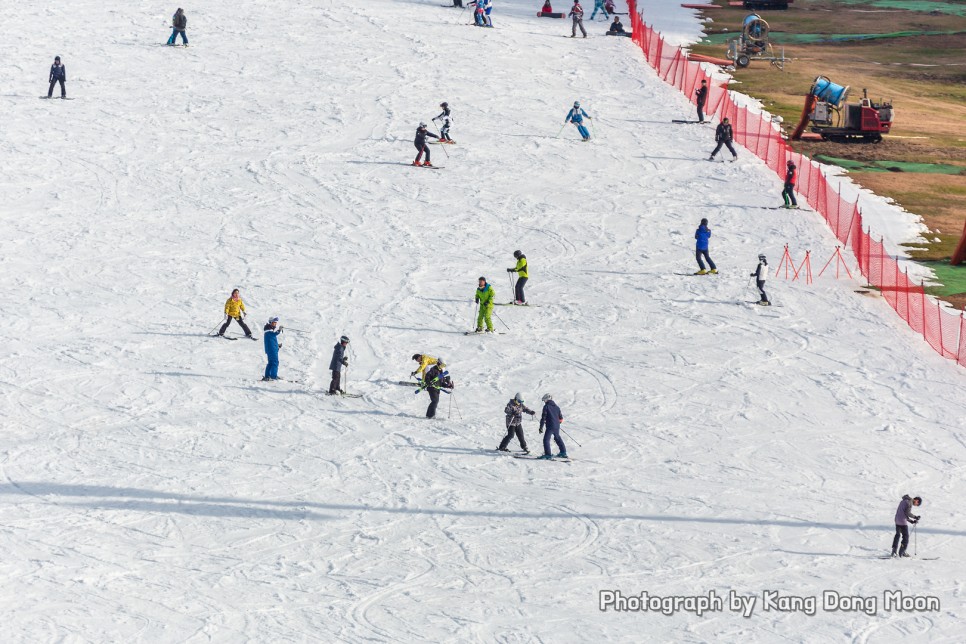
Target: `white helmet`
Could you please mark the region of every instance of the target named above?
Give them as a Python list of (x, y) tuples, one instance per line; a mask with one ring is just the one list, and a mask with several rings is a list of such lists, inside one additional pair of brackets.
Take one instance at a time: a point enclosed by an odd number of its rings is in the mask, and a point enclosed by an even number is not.
[(514, 400), (519, 403), (523, 403), (524, 401), (523, 393), (517, 392), (514, 397)]
[(552, 399), (552, 395), (548, 393), (546, 393), (542, 396), (541, 401), (544, 402), (551, 401)]

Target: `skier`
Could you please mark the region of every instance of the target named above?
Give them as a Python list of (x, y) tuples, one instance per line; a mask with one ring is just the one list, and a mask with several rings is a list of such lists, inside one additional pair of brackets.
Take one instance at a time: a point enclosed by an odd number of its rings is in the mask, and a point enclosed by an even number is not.
[(582, 18), (583, 20), (584, 11), (579, 3), (579, 0), (574, 0), (573, 5), (568, 15), (572, 16), (572, 33), (571, 38), (576, 37), (576, 31), (578, 26), (585, 39), (587, 37), (587, 33), (583, 25)]
[(263, 330), (264, 345), (264, 349), (267, 356), (267, 364), (262, 381), (272, 381), (279, 380), (278, 374), (279, 362), (279, 351), (281, 344), (278, 337), (283, 331), (282, 327), (278, 326), (279, 318), (276, 316), (269, 319)]
[(55, 85), (59, 82), (61, 90), (61, 98), (66, 100), (66, 90), (65, 86), (66, 80), (66, 67), (62, 65), (60, 55), (56, 56), (50, 69), (49, 84), (50, 82), (47, 99), (51, 98)]
[(608, 30), (607, 35), (616, 36), (629, 36), (632, 34), (627, 33), (624, 29), (619, 17), (615, 15), (613, 21)]
[(420, 381), (423, 378), (425, 371), (429, 366), (437, 364), (437, 359), (431, 356), (424, 354), (414, 354), (411, 359), (419, 363), (419, 367), (410, 374), (410, 377), (418, 377)]
[(732, 153), (734, 162), (738, 158), (736, 153), (732, 144), (733, 138), (733, 130), (728, 117), (724, 117), (716, 129), (715, 138), (717, 144), (714, 150), (711, 154), (708, 160), (713, 161), (715, 156), (720, 150), (722, 146), (727, 146), (728, 150)]
[(705, 119), (703, 111), (706, 104), (708, 93), (707, 80), (701, 80), (701, 87), (695, 91), (698, 120), (699, 124), (705, 124)]
[[(414, 166), (423, 166), (432, 167), (430, 160), (430, 151), (426, 142), (426, 137), (429, 136), (437, 139), (441, 138), (427, 130), (427, 126), (424, 122), (420, 122), (415, 135), (414, 145), (418, 151), (417, 157), (412, 164)], [(425, 151), (426, 159), (421, 165), (420, 160)]]
[(431, 401), (426, 413), (426, 418), (434, 418), (439, 400), (441, 389), (447, 389), (449, 394), (455, 386), (451, 379), (446, 371), (446, 362), (440, 357), (426, 374), (424, 380), (424, 387), (429, 394)]
[(477, 333), (483, 332), (483, 324), (486, 323), (486, 332), (491, 334), (494, 330), (492, 319), (492, 314), (494, 306), (495, 296), (495, 291), (487, 282), (486, 278), (482, 276), (478, 278), (478, 288), (475, 294), (475, 300), (479, 306), (476, 330)]
[(560, 451), (556, 456), (558, 458), (568, 458), (565, 445), (560, 436), (560, 423), (564, 420), (561, 412), (559, 408), (552, 399), (552, 395), (548, 393), (543, 395), (541, 399), (544, 404), (540, 421), (539, 431), (545, 431), (543, 439), (544, 453), (540, 458), (542, 460), (549, 460), (553, 458), (551, 451), (550, 442), (552, 437)]
[(233, 319), (242, 328), (248, 338), (255, 340), (249, 328), (245, 323), (243, 319), (246, 314), (245, 306), (239, 294), (239, 289), (235, 288), (232, 292), (225, 304), (224, 311), (226, 316), (226, 320), (218, 332), (218, 336), (224, 337), (225, 332)]
[(584, 141), (590, 141), (590, 134), (586, 127), (583, 124), (583, 118), (592, 119), (580, 106), (579, 101), (575, 101), (565, 120), (565, 124), (569, 122), (573, 123), (577, 128)]
[(343, 366), (348, 366), (348, 359), (345, 355), (346, 348), (349, 343), (349, 337), (342, 335), (339, 341), (334, 347), (333, 354), (330, 363), (329, 368), (332, 373), (332, 377), (327, 395), (342, 394), (346, 393), (341, 387), (341, 372)]
[(497, 449), (498, 451), (509, 452), (508, 445), (515, 435), (524, 454), (529, 454), (522, 427), (522, 414), (526, 413), (533, 417), (536, 413), (524, 405), (524, 399), (522, 393), (517, 393), (507, 404), (504, 411), (506, 415), (506, 426), (507, 432)]
[(604, 7), (608, 13), (612, 14), (616, 14), (616, 7), (613, 0), (604, 0)]
[(526, 305), (524, 292), (524, 288), (528, 280), (528, 265), (526, 257), (520, 250), (516, 250), (513, 254), (517, 261), (515, 267), (506, 269), (508, 273), (517, 273), (518, 277), (515, 287), (515, 299), (513, 304), (518, 305)]
[(756, 278), (756, 285), (760, 292), (761, 298), (758, 304), (765, 306), (770, 306), (770, 302), (768, 299), (764, 288), (768, 273), (768, 267), (766, 257), (763, 253), (758, 255), (759, 262), (755, 271), (751, 276)]
[(435, 123), (438, 120), (442, 122), (439, 139), (440, 143), (447, 143), (452, 144), (456, 142), (449, 137), (449, 132), (453, 119), (452, 114), (447, 102), (439, 104), (443, 111), (436, 117), (432, 119)]
[(589, 19), (593, 21), (598, 10), (601, 11), (605, 19), (610, 17), (608, 12), (604, 5), (604, 0), (595, 0), (594, 8)]
[(166, 44), (174, 47), (176, 38), (180, 33), (184, 47), (188, 47), (188, 40), (185, 31), (187, 23), (187, 19), (182, 8), (178, 8), (172, 19), (172, 24), (173, 30), (171, 35)]
[(708, 218), (702, 218), (699, 226), (696, 230), (694, 236), (696, 240), (696, 259), (700, 269), (694, 274), (699, 275), (704, 275), (708, 273), (703, 262), (702, 257), (707, 260), (711, 274), (717, 274), (716, 266), (709, 255), (709, 239), (712, 233), (708, 227)]
[(797, 168), (795, 164), (792, 160), (788, 160), (784, 186), (782, 194), (784, 201), (784, 208), (793, 209), (799, 208), (794, 193), (797, 179)]
[(474, 15), (474, 22), (475, 26), (481, 27), (485, 27), (486, 24), (485, 19), (485, 0), (476, 0), (475, 4)]
[(895, 515), (895, 534), (892, 545), (891, 557), (910, 557), (906, 552), (909, 540), (908, 523), (916, 524), (920, 518), (920, 516), (912, 514), (912, 508), (921, 506), (922, 501), (921, 497), (917, 496), (912, 498), (906, 493), (902, 498)]
[(491, 0), (485, 0), (484, 8), (485, 18), (485, 22), (484, 26), (491, 28), (493, 27), (491, 16), (492, 4)]

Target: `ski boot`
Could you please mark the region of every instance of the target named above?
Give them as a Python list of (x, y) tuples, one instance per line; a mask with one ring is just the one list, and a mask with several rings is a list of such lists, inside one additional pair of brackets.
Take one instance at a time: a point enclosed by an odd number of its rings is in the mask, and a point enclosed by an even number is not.
[(718, 273), (717, 269), (712, 269), (708, 272), (711, 274), (718, 274)]
[(498, 447), (497, 449), (496, 447), (496, 451), (504, 452), (508, 452), (511, 451), (507, 448)]
[(549, 454), (543, 454), (536, 459), (539, 460), (552, 460), (553, 457)]
[(424, 167), (432, 167), (432, 166), (431, 162), (427, 161), (426, 161), (422, 163), (423, 168)]
[(556, 458), (560, 458), (564, 459), (569, 458), (566, 452), (560, 452), (553, 457)]
[(705, 275), (709, 272), (705, 269), (700, 269), (700, 270), (694, 273), (694, 275)]

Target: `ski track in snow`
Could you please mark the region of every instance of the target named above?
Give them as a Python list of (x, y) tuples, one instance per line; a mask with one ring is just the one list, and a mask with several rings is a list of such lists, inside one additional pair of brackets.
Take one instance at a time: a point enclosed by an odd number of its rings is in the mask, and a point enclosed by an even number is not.
[[(837, 243), (815, 212), (774, 212), (782, 184), (748, 152), (735, 164), (707, 164), (712, 130), (670, 125), (693, 108), (647, 69), (630, 41), (598, 37), (606, 23), (586, 22), (591, 39), (563, 39), (570, 22), (533, 20), (533, 5), (514, 0), (495, 6), (495, 30), (463, 29), (470, 16), (426, 2), (375, 2), (346, 9), (331, 3), (211, 1), (188, 11), (190, 48), (166, 48), (169, 16), (157, 8), (76, 1), (61, 6), (24, 5), (7, 17), (18, 40), (0, 71), (4, 128), (0, 143), (0, 263), (7, 338), (0, 366), (0, 536), (4, 637), (10, 641), (636, 641), (647, 635), (677, 641), (959, 641), (965, 568), (958, 558), (966, 461), (962, 369), (939, 357), (876, 297), (855, 295), (856, 283), (818, 277), (812, 286), (773, 278), (766, 288), (781, 308), (761, 309), (750, 276), (760, 251), (776, 265), (787, 242), (798, 264), (810, 248), (816, 274)], [(764, 591), (820, 596), (823, 589), (877, 597), (894, 588), (943, 600), (938, 613), (782, 613), (675, 615), (600, 613), (599, 590), (666, 595)], [(539, 396), (549, 390), (562, 407), (572, 464), (520, 460), (493, 451), (504, 433), (503, 405), (518, 390), (539, 413)], [(262, 342), (212, 340), (226, 296), (240, 286), (256, 336), (271, 314), (283, 318), (282, 383), (262, 383)], [(475, 279), (486, 274), (502, 303), (513, 298), (505, 271), (518, 248), (531, 260), (530, 308), (498, 307), (500, 336), (471, 336)], [(416, 351), (446, 357), (457, 385), (433, 422), (423, 419), (428, 396), (389, 383), (405, 379)], [(926, 497), (917, 548), (941, 561), (884, 562), (895, 504), (906, 491)], [(433, 146), (434, 172), (409, 167), (415, 124), (436, 115), (443, 99), (453, 106), (455, 146)], [(360, 399), (326, 397), (331, 349), (342, 332), (352, 337), (347, 385)], [(647, 2), (644, 9), (675, 42), (693, 37), (696, 21), (676, 3)], [(693, 230), (703, 215), (711, 219), (717, 276), (694, 277)], [(71, 102), (37, 100), (54, 52), (67, 64)], [(589, 144), (560, 123), (575, 98), (595, 117)], [(523, 425), (531, 451), (543, 449), (535, 419)], [(70, 26), (51, 41), (48, 25)]]

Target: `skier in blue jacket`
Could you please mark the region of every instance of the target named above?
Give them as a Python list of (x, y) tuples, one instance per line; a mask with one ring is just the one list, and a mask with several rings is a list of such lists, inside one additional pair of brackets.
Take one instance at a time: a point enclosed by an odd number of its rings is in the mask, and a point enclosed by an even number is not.
[(278, 337), (283, 331), (282, 327), (278, 325), (279, 317), (272, 317), (264, 327), (263, 332), (264, 349), (267, 356), (267, 364), (264, 376), (262, 380), (267, 381), (279, 380), (278, 374), (279, 362), (279, 350), (281, 346)]
[(551, 453), (550, 441), (552, 437), (560, 451), (556, 456), (558, 458), (568, 458), (567, 454), (566, 447), (560, 436), (560, 423), (564, 420), (561, 411), (552, 399), (552, 395), (548, 393), (543, 395), (541, 399), (544, 403), (539, 427), (539, 431), (544, 431), (543, 443), (544, 449), (544, 454), (539, 458), (542, 460), (549, 460), (555, 457)]
[(575, 101), (573, 107), (570, 111), (569, 111), (564, 123), (573, 123), (577, 128), (584, 141), (590, 140), (590, 134), (586, 127), (583, 124), (583, 118), (592, 119), (580, 106), (579, 101)]
[(712, 233), (708, 227), (708, 218), (703, 218), (695, 232), (696, 248), (695, 256), (700, 269), (694, 274), (699, 275), (706, 275), (709, 271), (705, 267), (702, 257), (707, 260), (710, 267), (710, 274), (717, 274), (716, 266), (709, 255), (709, 239)]
[(349, 337), (342, 335), (339, 342), (335, 345), (330, 363), (329, 368), (332, 373), (332, 378), (328, 392), (329, 395), (340, 394), (346, 393), (341, 387), (341, 372), (343, 366), (348, 366), (348, 359), (345, 355), (346, 348), (349, 343)]
[(61, 90), (61, 98), (66, 99), (66, 91), (65, 87), (66, 79), (66, 67), (62, 65), (60, 55), (54, 57), (55, 58), (50, 70), (49, 82), (50, 84), (47, 99), (51, 98), (55, 85), (59, 82)]

